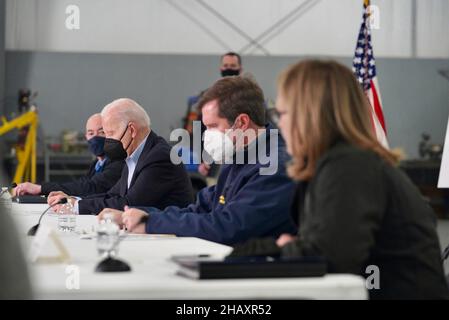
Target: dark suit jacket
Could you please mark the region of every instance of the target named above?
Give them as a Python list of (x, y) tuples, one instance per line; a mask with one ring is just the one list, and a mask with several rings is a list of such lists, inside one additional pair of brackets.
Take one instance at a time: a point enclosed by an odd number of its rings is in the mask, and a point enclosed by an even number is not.
[(124, 161), (112, 161), (106, 158), (102, 171), (98, 172), (95, 171), (95, 165), (97, 160), (93, 161), (86, 176), (80, 178), (74, 181), (62, 183), (46, 182), (41, 185), (42, 187), (41, 194), (46, 195), (53, 191), (61, 191), (69, 195), (84, 197), (93, 194), (104, 193), (111, 189), (118, 181), (125, 163)]
[(78, 202), (80, 214), (97, 214), (105, 208), (111, 208), (123, 210), (125, 205), (134, 206), (150, 206), (162, 209), (168, 206), (172, 205), (184, 207), (193, 202), (193, 197), (191, 183), (183, 164), (176, 165), (171, 162), (170, 157), (171, 148), (165, 140), (151, 131), (148, 137), (143, 150), (138, 160), (130, 185), (128, 190), (128, 169), (125, 164), (119, 181), (105, 194), (98, 194), (84, 198)]
[(272, 254), (278, 251), (285, 256), (313, 256), (322, 255), (327, 259), (330, 273), (354, 273), (372, 279), (373, 271), (367, 271), (367, 266), (377, 266), (379, 271), (379, 288), (370, 290), (370, 297), (384, 299), (433, 299), (448, 298), (448, 290), (442, 266), (440, 248), (436, 230), (436, 219), (429, 205), (425, 203), (419, 191), (403, 172), (385, 162), (372, 152), (363, 150), (343, 142), (339, 142), (318, 161), (315, 175), (306, 186), (303, 182), (298, 185), (296, 212), (299, 218), (299, 227), (298, 240), (288, 244), (280, 250), (274, 243), (270, 245), (267, 239), (257, 242), (253, 241), (237, 248), (235, 255), (261, 253), (262, 249)]

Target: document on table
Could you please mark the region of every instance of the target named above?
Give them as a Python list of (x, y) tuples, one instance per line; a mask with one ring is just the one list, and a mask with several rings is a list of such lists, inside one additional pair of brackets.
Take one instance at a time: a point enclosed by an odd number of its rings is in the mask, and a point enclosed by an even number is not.
[[(135, 234), (122, 232), (120, 233), (121, 241), (146, 240), (163, 239), (179, 239), (175, 236), (177, 235), (169, 234)], [(80, 238), (83, 239), (94, 239), (98, 236), (97, 235), (94, 231), (94, 233), (84, 233), (80, 232)]]
[(448, 188), (449, 186), (449, 121), (448, 119), (448, 124), (446, 130), (446, 134), (444, 143), (444, 147), (442, 157), (441, 165), (439, 175), (438, 186), (436, 187), (441, 188)]
[(144, 240), (163, 239), (177, 239), (176, 235), (170, 234), (127, 234), (123, 240), (123, 241), (136, 240)]

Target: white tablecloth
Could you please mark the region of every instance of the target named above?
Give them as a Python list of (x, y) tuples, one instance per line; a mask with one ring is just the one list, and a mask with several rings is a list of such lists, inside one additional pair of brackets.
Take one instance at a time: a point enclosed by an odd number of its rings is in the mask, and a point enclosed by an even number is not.
[[(82, 239), (75, 233), (60, 233), (61, 238), (71, 257), (70, 264), (29, 264), (37, 298), (52, 299), (254, 299), (303, 299), (367, 299), (364, 278), (353, 275), (328, 275), (324, 277), (308, 278), (223, 280), (192, 280), (175, 275), (178, 265), (168, 260), (173, 254), (208, 254), (221, 257), (229, 253), (231, 248), (223, 245), (195, 238), (169, 238), (150, 236), (131, 236), (120, 243), (118, 257), (130, 264), (132, 271), (124, 273), (94, 273), (95, 266), (100, 260), (96, 250), (96, 240)], [(37, 222), (39, 215), (47, 206), (40, 205), (13, 204), (12, 213), (17, 223), (19, 232), (24, 235), (25, 246), (29, 245), (31, 238), (25, 236), (28, 229)], [(88, 231), (97, 223), (95, 216), (77, 216), (77, 232)], [(57, 228), (57, 215), (49, 214), (43, 218), (43, 223)], [(79, 270), (79, 289), (73, 288), (73, 278), (77, 271), (73, 270)]]

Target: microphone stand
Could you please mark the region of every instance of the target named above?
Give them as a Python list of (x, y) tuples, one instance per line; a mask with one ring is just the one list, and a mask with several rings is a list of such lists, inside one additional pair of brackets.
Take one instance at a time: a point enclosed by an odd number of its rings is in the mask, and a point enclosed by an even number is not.
[(42, 219), (46, 212), (51, 208), (57, 205), (67, 203), (67, 198), (63, 198), (56, 203), (50, 206), (41, 214), (37, 224), (30, 228), (27, 234), (29, 236), (35, 236), (36, 233), (40, 225)]
[(111, 247), (111, 250), (108, 250), (106, 258), (99, 262), (95, 269), (95, 272), (124, 272), (131, 271), (130, 265), (121, 260), (114, 258), (111, 254), (111, 253), (124, 238), (126, 238), (126, 234), (122, 236), (119, 236), (115, 242)]

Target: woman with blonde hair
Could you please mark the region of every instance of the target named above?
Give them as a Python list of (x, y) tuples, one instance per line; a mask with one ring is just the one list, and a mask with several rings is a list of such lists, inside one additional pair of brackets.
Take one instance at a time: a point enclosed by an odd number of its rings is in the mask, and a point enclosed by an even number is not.
[(311, 256), (324, 256), (328, 263), (328, 271), (334, 273), (350, 273), (369, 276), (366, 272), (368, 266), (375, 265), (380, 269), (380, 287), (370, 290), (370, 297), (388, 299), (429, 298), (448, 298), (448, 290), (443, 271), (439, 244), (435, 228), (435, 217), (430, 207), (424, 201), (418, 190), (402, 172), (396, 168), (397, 157), (378, 142), (373, 132), (369, 103), (361, 87), (350, 70), (337, 62), (308, 60), (296, 64), (284, 71), (279, 78), (277, 108), (279, 116), (279, 126), (293, 160), (288, 168), (290, 177), (298, 182), (293, 214), (298, 217), (298, 235), (282, 235), (276, 242), (272, 239), (258, 239), (236, 246), (233, 252), (234, 256), (242, 255), (277, 254), (290, 257)]

